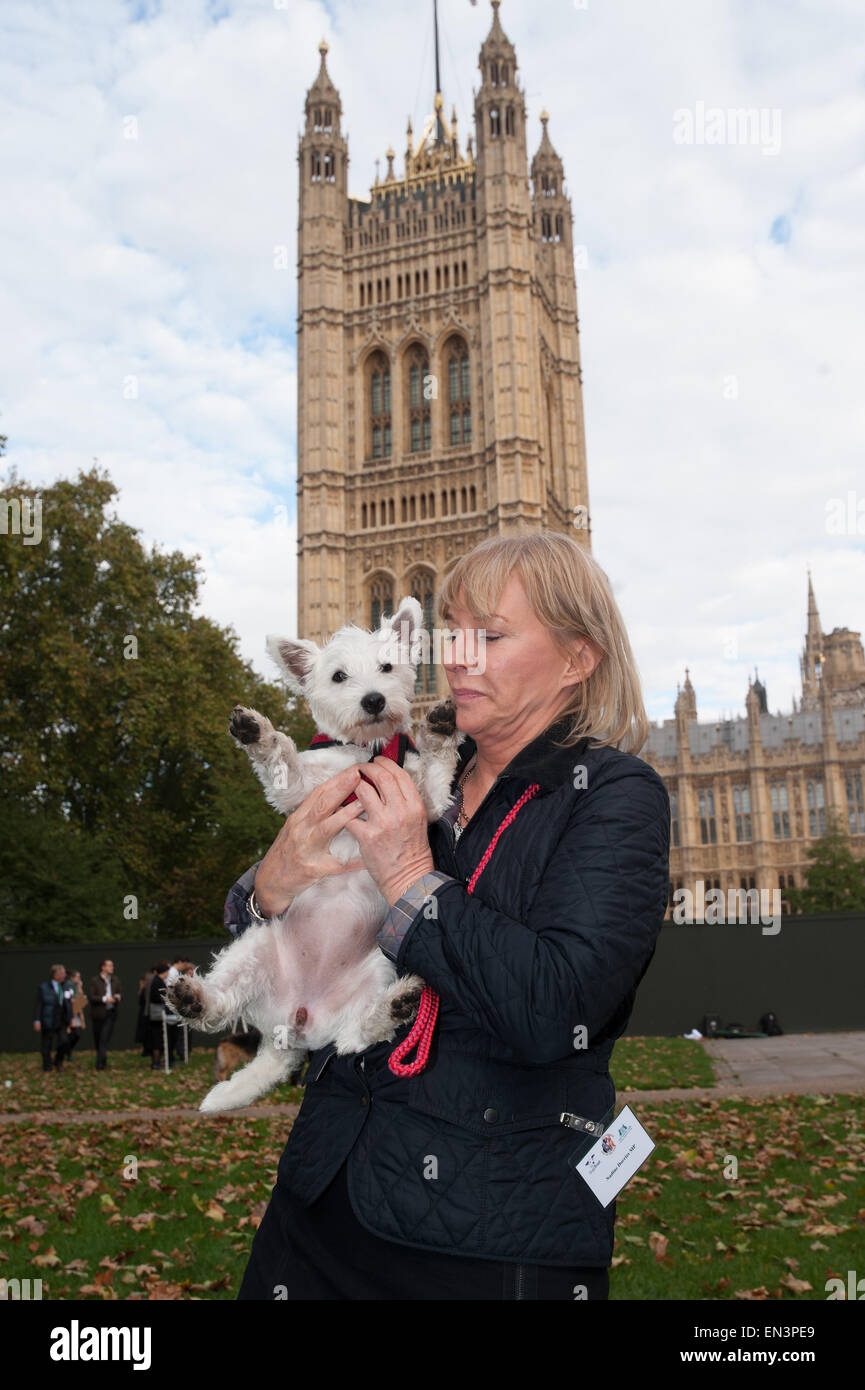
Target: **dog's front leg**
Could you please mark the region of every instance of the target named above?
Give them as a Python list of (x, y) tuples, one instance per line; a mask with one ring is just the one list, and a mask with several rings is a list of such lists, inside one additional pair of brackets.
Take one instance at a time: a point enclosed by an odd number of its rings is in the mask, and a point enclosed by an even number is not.
[(465, 736), (456, 729), (456, 714), (453, 702), (448, 700), (432, 709), (418, 728), (415, 741), (419, 752), (420, 762), (417, 774), (417, 785), (430, 820), (436, 820), (451, 806), (453, 799), (450, 789), (457, 767), (459, 745)]
[(267, 802), (285, 816), (301, 803), (308, 791), (296, 746), (291, 738), (275, 729), (267, 717), (252, 709), (236, 705), (229, 720), (229, 733), (244, 748), (264, 788)]

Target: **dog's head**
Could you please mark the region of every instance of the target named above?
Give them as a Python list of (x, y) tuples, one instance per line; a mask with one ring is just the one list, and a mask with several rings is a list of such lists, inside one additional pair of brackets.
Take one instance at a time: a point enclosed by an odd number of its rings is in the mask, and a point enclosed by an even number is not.
[(318, 730), (340, 741), (366, 746), (410, 728), (422, 619), (421, 604), (412, 596), (403, 597), (394, 616), (385, 618), (377, 632), (371, 633), (352, 623), (340, 629), (321, 647), (311, 640), (267, 636), (267, 650), (280, 667), (291, 690), (306, 699)]

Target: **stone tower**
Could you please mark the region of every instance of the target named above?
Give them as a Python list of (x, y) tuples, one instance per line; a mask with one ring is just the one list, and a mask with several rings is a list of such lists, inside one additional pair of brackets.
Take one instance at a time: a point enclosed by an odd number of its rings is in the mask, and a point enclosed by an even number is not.
[[(401, 175), (394, 170), (395, 150), (386, 151), (387, 168), (364, 200), (347, 194), (348, 146), (341, 127), (342, 107), (326, 65), (327, 46), (322, 40), (320, 70), (306, 97), (304, 131), (299, 141), (298, 334), (298, 635), (320, 641), (349, 620), (372, 628), (409, 592), (421, 601), (427, 629), (434, 626), (433, 597), (446, 571), (462, 553), (487, 536), (545, 529), (567, 531), (589, 548), (590, 535), (571, 206), (544, 110), (541, 139), (529, 170), (525, 103), (514, 47), (500, 26), (500, 0), (492, 0), (493, 20), (479, 55), (480, 86), (474, 93), (475, 136), (460, 144), (456, 109), (447, 120), (441, 89), (418, 137), (408, 122)], [(418, 672), (416, 715), (447, 691), (432, 657)]]

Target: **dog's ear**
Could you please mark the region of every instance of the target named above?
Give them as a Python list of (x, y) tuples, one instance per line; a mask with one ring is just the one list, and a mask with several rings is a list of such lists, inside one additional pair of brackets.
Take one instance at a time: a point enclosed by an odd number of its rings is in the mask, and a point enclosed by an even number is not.
[(383, 620), (379, 632), (385, 649), (379, 659), (392, 661), (396, 664), (409, 663), (416, 665), (419, 658), (417, 639), (421, 631), (423, 618), (421, 606), (418, 600), (412, 596), (405, 596), (401, 600), (394, 615)]
[(309, 675), (319, 650), (314, 642), (303, 639), (292, 639), (269, 634), (266, 639), (267, 652), (280, 668), (290, 689), (297, 695), (303, 695), (305, 682)]

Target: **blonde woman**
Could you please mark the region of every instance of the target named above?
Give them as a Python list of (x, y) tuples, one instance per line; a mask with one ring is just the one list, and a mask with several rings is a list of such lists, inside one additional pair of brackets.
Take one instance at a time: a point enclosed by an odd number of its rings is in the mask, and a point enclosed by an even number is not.
[(349, 791), (358, 795), (349, 828), (391, 909), (377, 939), (400, 973), (420, 974), (440, 1001), (427, 1064), (414, 1075), (394, 1074), (388, 1059), (409, 1028), (353, 1057), (323, 1048), (309, 1059), (304, 1100), (281, 1161), (270, 1204), (255, 1236), (240, 1299), (602, 1299), (608, 1296), (616, 1204), (603, 1208), (569, 1162), (581, 1137), (559, 1120), (563, 1112), (608, 1124), (616, 1101), (608, 1064), (615, 1040), (626, 1029), (638, 987), (654, 952), (668, 897), (669, 800), (661, 779), (638, 755), (648, 728), (628, 638), (608, 581), (596, 561), (569, 536), (548, 532), (485, 540), (455, 564), (438, 595), (438, 619), (447, 632), (443, 667), (451, 690), (452, 713), (462, 737), (451, 811), (430, 827), (409, 774), (383, 757), (364, 765), (370, 786), (349, 769), (324, 782), (286, 821), (269, 852), (229, 893), (225, 923), (237, 934), (258, 914), (272, 920), (311, 883), (342, 868), (327, 852)]

